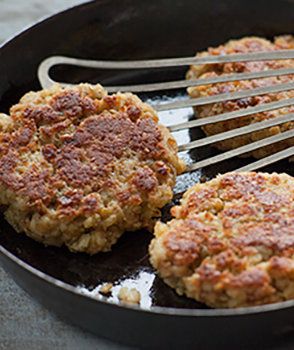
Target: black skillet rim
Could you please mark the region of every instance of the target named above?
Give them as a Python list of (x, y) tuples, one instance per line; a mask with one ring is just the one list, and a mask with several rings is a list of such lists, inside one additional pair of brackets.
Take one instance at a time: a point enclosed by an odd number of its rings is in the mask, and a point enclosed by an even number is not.
[[(53, 285), (57, 288), (59, 288), (83, 298), (87, 298), (98, 303), (102, 303), (114, 307), (133, 310), (138, 312), (177, 316), (192, 317), (223, 317), (249, 315), (277, 311), (283, 309), (294, 307), (294, 300), (287, 301), (264, 305), (249, 307), (245, 307), (233, 309), (186, 309), (167, 307), (152, 306), (149, 310), (136, 305), (127, 305), (114, 303), (109, 301), (105, 298), (98, 299), (93, 296), (83, 293), (76, 287), (53, 277), (33, 267), (16, 256), (14, 255), (1, 245), (0, 246), (0, 254), (3, 255), (10, 260), (20, 268), (26, 271), (46, 283)], [(32, 25), (26, 26), (25, 28), (9, 38), (5, 42), (0, 45), (0, 51), (10, 44), (13, 40), (20, 37), (24, 34), (29, 32), (30, 30), (51, 19), (61, 17), (65, 12), (75, 11), (80, 8), (87, 6), (91, 3), (95, 2), (95, 0), (89, 0), (80, 4), (69, 7), (64, 10), (48, 16), (44, 16)]]

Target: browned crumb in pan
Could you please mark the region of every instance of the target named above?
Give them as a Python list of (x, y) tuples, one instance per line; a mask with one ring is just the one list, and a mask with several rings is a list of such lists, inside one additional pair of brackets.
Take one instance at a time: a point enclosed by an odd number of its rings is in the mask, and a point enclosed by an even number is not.
[(113, 284), (111, 283), (105, 283), (100, 287), (99, 292), (100, 293), (103, 295), (107, 295), (111, 294), (113, 286)]
[(118, 294), (118, 299), (122, 302), (128, 304), (140, 304), (141, 299), (141, 295), (139, 291), (135, 288), (121, 287)]
[(174, 219), (166, 224), (158, 222), (155, 227), (155, 236), (150, 246), (151, 263), (165, 282), (179, 293), (195, 299), (212, 307), (224, 308), (250, 306), (294, 299), (294, 178), (286, 174), (253, 173), (228, 173), (203, 184), (198, 184), (189, 189), (184, 195), (180, 205), (172, 208)]
[(65, 245), (71, 250), (92, 254), (110, 249), (124, 231), (145, 228), (152, 228), (154, 220), (160, 216), (160, 209), (171, 200), (176, 176), (183, 171), (184, 165), (177, 155), (177, 144), (166, 128), (158, 123), (158, 118), (154, 110), (133, 94), (120, 94), (110, 95), (99, 85), (82, 84), (75, 87), (63, 89), (59, 85), (49, 89), (26, 94), (19, 103), (11, 108), (10, 115), (0, 115), (0, 204), (5, 206), (5, 216), (15, 229), (47, 245)]
[[(290, 60), (265, 61), (251, 62), (238, 62), (232, 63), (191, 66), (187, 74), (187, 79), (209, 78), (238, 73), (255, 72), (273, 69), (294, 68), (294, 59)], [(286, 49), (294, 49), (294, 39), (292, 35), (278, 37), (272, 42), (263, 38), (253, 37), (247, 37), (237, 40), (232, 40), (223, 45), (214, 48), (210, 48), (205, 52), (199, 53), (197, 56), (201, 57), (209, 55), (215, 55), (234, 54), (264, 51), (270, 51)], [(228, 93), (285, 83), (293, 82), (294, 76), (289, 74), (288, 76), (279, 76), (267, 78), (220, 83), (203, 86), (189, 88), (188, 91), (191, 97), (205, 97), (215, 95), (222, 93)], [(223, 113), (236, 111), (245, 108), (294, 97), (294, 90), (256, 96), (195, 107), (196, 117), (203, 118)], [(294, 106), (290, 106), (281, 109), (258, 113), (240, 118), (220, 122), (202, 127), (207, 136), (212, 135), (254, 123), (294, 112)], [(221, 150), (229, 150), (294, 128), (294, 122), (289, 122), (276, 126), (272, 127), (224, 141), (218, 142), (215, 146)], [(294, 145), (294, 137), (259, 149), (247, 155), (251, 155), (256, 158), (260, 158), (288, 147)]]

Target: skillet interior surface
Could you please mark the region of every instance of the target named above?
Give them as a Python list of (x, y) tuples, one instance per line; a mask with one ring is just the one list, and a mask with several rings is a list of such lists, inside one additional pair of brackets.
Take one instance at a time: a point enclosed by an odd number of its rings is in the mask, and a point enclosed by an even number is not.
[[(236, 38), (248, 35), (258, 35), (271, 38), (275, 35), (293, 32), (294, 2), (290, 0), (268, 1), (264, 0), (252, 1), (244, 0), (234, 1), (230, 0), (180, 1), (157, 0), (139, 3), (131, 0), (120, 1), (119, 9), (113, 4), (117, 1), (106, 0), (89, 3), (51, 18), (25, 32), (3, 47), (0, 51), (0, 109), (3, 113), (27, 91), (40, 88), (36, 76), (37, 67), (41, 60), (50, 55), (56, 54), (76, 57), (113, 60), (187, 56), (211, 46), (222, 43), (231, 38)], [(142, 307), (161, 306), (178, 308), (199, 309), (206, 308), (203, 304), (179, 296), (156, 277), (148, 261), (148, 245), (153, 235), (145, 231), (126, 233), (113, 248), (111, 252), (99, 254), (91, 257), (83, 254), (72, 254), (64, 248), (45, 247), (22, 235), (16, 233), (1, 216), (0, 221), (0, 244), (17, 257), (39, 270), (57, 279), (79, 288), (86, 293), (91, 293), (99, 296), (95, 288), (104, 282), (111, 282), (115, 285), (112, 301), (117, 300), (115, 295), (120, 286), (136, 287), (142, 294)], [(101, 71), (61, 66), (53, 70), (53, 76), (61, 81), (76, 82), (86, 81), (107, 84), (119, 84), (169, 80), (182, 78), (187, 69), (159, 70), (151, 72)], [(179, 178), (175, 191), (180, 194), (175, 196), (174, 203), (178, 200), (181, 192), (194, 183), (247, 164), (249, 160), (236, 158)], [(192, 109), (183, 109), (160, 114), (161, 121), (167, 125), (193, 118)], [(142, 95), (142, 99), (155, 103), (184, 97), (184, 91), (170, 91), (170, 92)], [(188, 163), (218, 153), (213, 148), (207, 147), (184, 155)], [(185, 131), (175, 135), (180, 144), (204, 136), (200, 130), (195, 129), (190, 132)], [(294, 176), (293, 166), (285, 160), (263, 170), (268, 171), (286, 172)], [(169, 216), (169, 206), (163, 209), (163, 216), (166, 221)], [(263, 16), (266, 7), (267, 16)]]

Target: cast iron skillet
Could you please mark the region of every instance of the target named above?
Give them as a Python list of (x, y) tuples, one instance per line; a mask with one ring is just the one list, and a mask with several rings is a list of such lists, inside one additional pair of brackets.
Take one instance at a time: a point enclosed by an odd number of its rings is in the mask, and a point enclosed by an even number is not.
[[(110, 253), (97, 254), (94, 258), (81, 254), (72, 254), (62, 248), (46, 248), (23, 235), (17, 235), (2, 217), (0, 223), (0, 257), (4, 266), (20, 286), (52, 311), (71, 322), (104, 337), (133, 346), (148, 348), (168, 348), (231, 349), (275, 348), (284, 344), (294, 344), (294, 301), (245, 309), (229, 310), (212, 310), (199, 303), (178, 296), (156, 277), (148, 261), (147, 247), (152, 236), (146, 232), (126, 233)], [(102, 0), (84, 4), (49, 18), (22, 33), (4, 45), (0, 51), (0, 110), (4, 112), (26, 92), (40, 87), (36, 78), (37, 67), (41, 60), (50, 55), (57, 54), (96, 59), (134, 59), (185, 56), (233, 38), (249, 35), (259, 35), (267, 37), (285, 33), (293, 33), (294, 0), (225, 0), (185, 1), (151, 0), (147, 1), (123, 0)], [(131, 72), (103, 72), (65, 67), (58, 67), (54, 72), (56, 78), (73, 82), (86, 81), (109, 83), (136, 82), (182, 78), (184, 69), (149, 72)], [(123, 285), (136, 286), (142, 293), (142, 307), (129, 307), (117, 305), (114, 300), (95, 296), (95, 287), (103, 282), (112, 282), (117, 286)], [(179, 179), (177, 192), (199, 180), (201, 176), (209, 178), (218, 173), (233, 169), (248, 161), (236, 159)], [(192, 110), (182, 110), (170, 115), (163, 116), (164, 122), (189, 117)], [(289, 163), (284, 161), (264, 170), (294, 173)], [(208, 148), (185, 156), (188, 160), (195, 159), (215, 153), (214, 149)], [(182, 95), (180, 91), (163, 95), (141, 96), (153, 100), (173, 98)], [(179, 135), (181, 141), (204, 136), (195, 129), (192, 133)], [(164, 218), (168, 218), (168, 208), (164, 209)]]

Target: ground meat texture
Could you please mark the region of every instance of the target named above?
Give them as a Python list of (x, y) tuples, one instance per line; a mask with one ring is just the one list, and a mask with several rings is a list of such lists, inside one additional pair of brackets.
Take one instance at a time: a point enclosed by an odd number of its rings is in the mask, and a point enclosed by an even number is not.
[[(273, 69), (294, 68), (294, 59), (290, 60), (249, 62), (242, 62), (219, 64), (191, 66), (187, 74), (187, 79), (208, 78), (238, 73), (255, 72)], [(292, 35), (278, 37), (272, 42), (262, 38), (254, 37), (248, 37), (237, 40), (232, 40), (225, 44), (215, 48), (210, 48), (205, 52), (200, 53), (196, 56), (203, 57), (209, 55), (217, 55), (232, 54), (289, 49), (294, 49), (294, 39)], [(288, 76), (281, 76), (243, 81), (221, 83), (188, 88), (189, 95), (194, 98), (211, 96), (223, 93), (231, 93), (243, 90), (269, 86), (277, 84), (293, 82), (294, 76), (289, 74)], [(195, 114), (197, 118), (201, 118), (239, 110), (245, 108), (294, 97), (294, 90), (252, 97), (195, 107)], [(273, 118), (294, 112), (294, 105), (277, 110), (269, 111), (208, 125), (202, 128), (207, 136), (212, 135), (261, 121)], [(219, 149), (224, 151), (239, 147), (266, 137), (272, 136), (294, 128), (294, 122), (289, 122), (252, 133), (236, 137), (230, 140), (218, 142), (215, 146)], [(294, 137), (259, 149), (245, 155), (257, 158), (261, 158), (294, 145)]]
[(236, 173), (232, 172), (219, 176), (211, 181), (193, 186), (184, 194), (180, 204), (170, 209), (174, 219), (166, 223), (158, 222), (155, 227), (155, 236), (149, 247), (151, 262), (161, 278), (179, 294), (187, 296), (215, 308), (229, 308), (259, 305), (294, 299), (294, 178), (286, 174), (246, 173)]
[(102, 251), (108, 251), (124, 231), (130, 231), (145, 228), (152, 229), (155, 219), (160, 216), (160, 209), (172, 199), (176, 176), (184, 170), (184, 165), (177, 155), (177, 144), (166, 128), (158, 123), (158, 118), (154, 110), (133, 94), (120, 94), (110, 95), (99, 85), (82, 84), (75, 87), (65, 89), (57, 85), (49, 89), (26, 94), (10, 111), (10, 115), (0, 114), (0, 204), (5, 208), (4, 214), (9, 223), (19, 232), (24, 232), (29, 236), (47, 245), (60, 246), (64, 244), (71, 250), (92, 254)]

